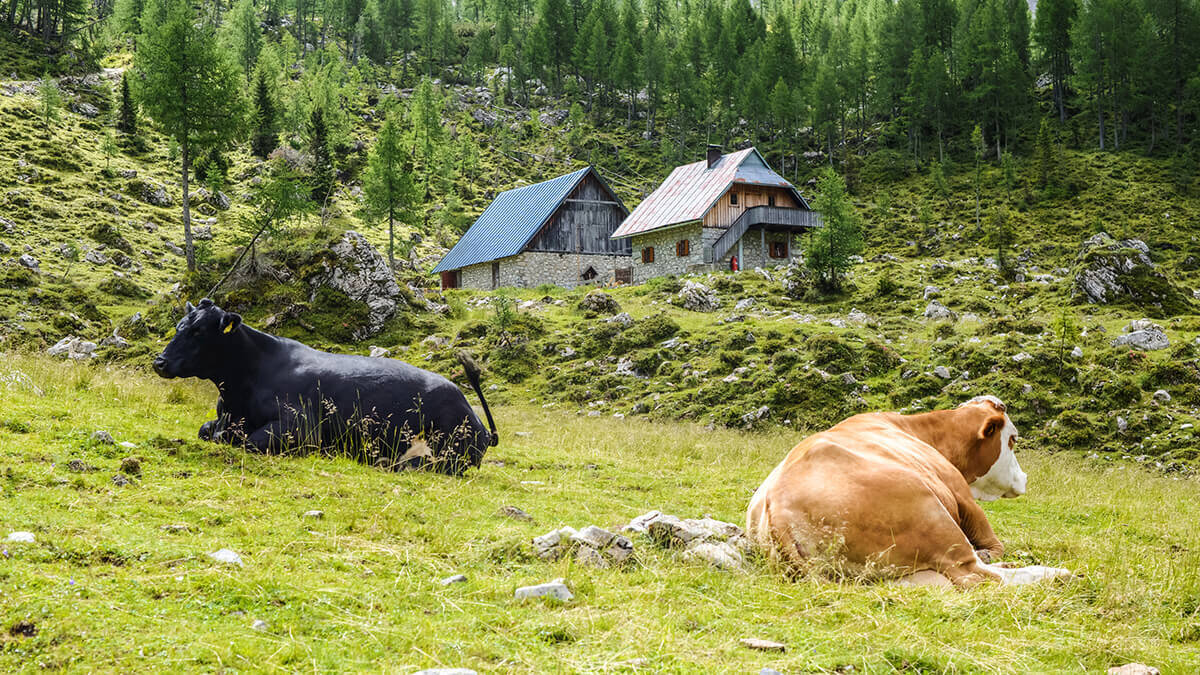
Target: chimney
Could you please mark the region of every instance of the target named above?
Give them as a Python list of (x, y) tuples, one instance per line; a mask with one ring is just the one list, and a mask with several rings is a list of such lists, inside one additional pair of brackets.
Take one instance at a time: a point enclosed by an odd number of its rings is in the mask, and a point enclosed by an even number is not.
[(707, 164), (707, 168), (711, 168), (722, 158), (721, 146), (712, 144), (708, 144), (706, 154)]

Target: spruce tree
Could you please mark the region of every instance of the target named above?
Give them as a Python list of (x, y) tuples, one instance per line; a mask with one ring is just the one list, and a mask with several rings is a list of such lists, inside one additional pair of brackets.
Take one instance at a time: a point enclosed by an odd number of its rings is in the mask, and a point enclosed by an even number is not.
[(137, 106), (131, 94), (130, 88), (127, 75), (123, 73), (121, 81), (120, 105), (119, 116), (117, 123), (117, 130), (129, 136), (133, 136), (137, 134)]
[(336, 174), (328, 137), (328, 130), (324, 116), (324, 110), (319, 106), (315, 106), (311, 112), (309, 124), (310, 145), (309, 150), (312, 156), (312, 173), (310, 181), (313, 200), (323, 206), (332, 193), (336, 182)]
[(844, 179), (831, 168), (825, 170), (817, 185), (818, 193), (812, 206), (822, 215), (823, 226), (817, 229), (805, 263), (819, 276), (823, 285), (831, 290), (839, 288), (843, 276), (852, 264), (851, 258), (862, 251), (863, 240), (860, 220), (847, 193)]
[(251, 142), (253, 154), (261, 158), (265, 158), (275, 149), (277, 140), (277, 116), (265, 70), (260, 67), (255, 88), (255, 126)]

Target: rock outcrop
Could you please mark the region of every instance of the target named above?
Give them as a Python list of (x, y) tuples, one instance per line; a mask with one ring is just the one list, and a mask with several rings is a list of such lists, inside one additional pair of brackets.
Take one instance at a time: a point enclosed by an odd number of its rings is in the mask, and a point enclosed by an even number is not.
[(354, 231), (347, 231), (340, 240), (331, 247), (331, 258), (323, 262), (323, 271), (317, 274), (311, 281), (314, 291), (321, 286), (340, 291), (353, 300), (365, 303), (369, 311), (366, 325), (355, 330), (353, 339), (360, 340), (378, 333), (386, 321), (394, 315), (400, 290), (385, 258), (360, 234)]
[(1192, 306), (1187, 294), (1174, 285), (1151, 259), (1149, 246), (1140, 239), (1116, 240), (1103, 231), (1085, 241), (1080, 251), (1074, 277), (1074, 293), (1091, 304), (1114, 304), (1124, 302), (1157, 308), (1168, 314), (1186, 313)]

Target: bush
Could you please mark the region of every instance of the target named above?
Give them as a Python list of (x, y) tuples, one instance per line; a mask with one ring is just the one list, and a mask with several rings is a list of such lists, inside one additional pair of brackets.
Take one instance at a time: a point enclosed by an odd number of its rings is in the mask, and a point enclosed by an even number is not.
[(843, 372), (851, 370), (857, 365), (858, 357), (855, 348), (845, 342), (835, 334), (826, 333), (814, 335), (807, 340), (806, 347), (815, 363), (822, 369), (832, 372)]
[(133, 253), (133, 246), (128, 242), (112, 224), (104, 221), (100, 221), (93, 225), (89, 230), (88, 234), (95, 241), (110, 247), (118, 249), (127, 253)]

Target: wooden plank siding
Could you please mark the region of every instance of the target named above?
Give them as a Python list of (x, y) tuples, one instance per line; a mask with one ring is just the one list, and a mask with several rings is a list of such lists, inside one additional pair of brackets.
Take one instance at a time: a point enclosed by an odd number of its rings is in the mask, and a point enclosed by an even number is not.
[(527, 246), (526, 251), (618, 255), (631, 255), (631, 244), (629, 239), (612, 240), (611, 236), (627, 215), (616, 199), (593, 175), (589, 174), (580, 183)]
[[(703, 226), (727, 228), (735, 222), (748, 208), (768, 205), (770, 196), (775, 195), (775, 206), (789, 208), (801, 208), (788, 189), (740, 184), (735, 184), (718, 199), (716, 203), (703, 217)], [(738, 205), (731, 205), (730, 196), (733, 192), (738, 195)]]

